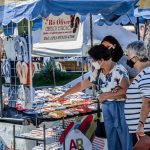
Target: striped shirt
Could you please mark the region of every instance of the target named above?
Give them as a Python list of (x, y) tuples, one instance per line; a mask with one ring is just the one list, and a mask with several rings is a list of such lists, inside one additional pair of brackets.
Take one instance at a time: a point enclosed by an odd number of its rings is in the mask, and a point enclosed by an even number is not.
[[(140, 113), (142, 104), (142, 97), (149, 98), (150, 98), (150, 67), (147, 67), (138, 74), (135, 79), (129, 87), (127, 91), (127, 99), (125, 105), (125, 114), (127, 125), (128, 123), (129, 131), (130, 133), (134, 133), (136, 131), (140, 117)], [(150, 131), (150, 112), (149, 115), (147, 119), (146, 118), (145, 127), (144, 125), (145, 132)]]

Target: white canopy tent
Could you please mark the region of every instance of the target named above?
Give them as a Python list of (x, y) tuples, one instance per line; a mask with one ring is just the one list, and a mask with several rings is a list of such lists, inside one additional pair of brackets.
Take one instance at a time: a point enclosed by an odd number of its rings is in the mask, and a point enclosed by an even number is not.
[[(79, 33), (76, 41), (71, 41), (51, 43), (38, 43), (39, 41), (40, 36), (41, 32), (41, 29), (34, 31), (32, 31), (33, 39), (33, 43), (34, 41), (32, 55), (33, 56), (37, 57), (35, 56), (47, 57), (51, 56), (52, 57), (63, 57), (82, 56), (82, 50), (83, 52), (83, 56), (85, 56), (87, 52), (91, 45), (90, 40), (90, 34), (89, 27), (90, 29), (88, 22), (86, 25), (84, 22), (84, 27), (82, 27), (79, 29)], [(121, 45), (124, 50), (128, 44), (133, 41), (138, 40), (138, 36), (135, 34), (125, 29), (121, 26), (119, 25), (115, 25), (109, 26), (104, 24), (103, 26), (93, 25), (93, 40), (94, 44), (99, 44), (100, 42), (105, 36), (110, 35), (114, 36), (119, 42)], [(0, 36), (3, 38), (4, 36), (3, 32)], [(15, 31), (14, 34), (16, 34)], [(121, 39), (120, 37), (121, 35)]]
[[(46, 56), (57, 57), (76, 56), (86, 56), (87, 54), (88, 49), (89, 49), (91, 44), (90, 41), (90, 22), (88, 16), (80, 26), (78, 36), (76, 41), (57, 42), (53, 43), (38, 43), (40, 40), (41, 29), (32, 32), (33, 34), (33, 42), (35, 43), (33, 46), (33, 54), (36, 55)], [(94, 24), (94, 23), (97, 18), (96, 16), (93, 16), (93, 43), (95, 44), (100, 43), (100, 42), (105, 36), (110, 35), (114, 36), (119, 42), (124, 50), (128, 44), (133, 41), (138, 40), (138, 38), (136, 34), (130, 32), (125, 29), (120, 25), (116, 25), (114, 24), (110, 26), (104, 24), (103, 26), (99, 26), (96, 24)]]

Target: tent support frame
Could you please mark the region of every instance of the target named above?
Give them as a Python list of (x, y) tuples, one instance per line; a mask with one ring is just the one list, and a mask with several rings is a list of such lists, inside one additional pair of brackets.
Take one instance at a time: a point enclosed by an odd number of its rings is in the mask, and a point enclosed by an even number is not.
[[(2, 70), (1, 69), (2, 65), (1, 67), (2, 63), (2, 49), (0, 49), (0, 106), (1, 104), (0, 109), (0, 115), (1, 119), (3, 116), (3, 105), (2, 92)], [(2, 47), (2, 46), (1, 45), (1, 47)]]
[(136, 31), (137, 31), (138, 39), (139, 41), (140, 39), (140, 32), (139, 21), (139, 17), (137, 17), (137, 18)]
[(31, 28), (31, 23), (29, 19), (28, 22), (28, 35), (29, 49), (29, 61), (30, 75), (30, 94), (31, 102), (33, 102), (33, 87), (32, 74), (32, 47), (31, 43), (32, 45), (31, 35), (31, 31), (30, 26)]

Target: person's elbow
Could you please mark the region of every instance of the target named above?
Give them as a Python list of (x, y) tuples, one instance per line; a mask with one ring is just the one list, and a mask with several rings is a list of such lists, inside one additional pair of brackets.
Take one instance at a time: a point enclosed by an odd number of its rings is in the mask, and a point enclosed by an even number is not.
[(143, 107), (147, 109), (149, 109), (149, 113), (150, 111), (150, 98), (143, 98)]
[(125, 98), (126, 100), (126, 93), (127, 89), (125, 88), (120, 90), (120, 94), (121, 98)]

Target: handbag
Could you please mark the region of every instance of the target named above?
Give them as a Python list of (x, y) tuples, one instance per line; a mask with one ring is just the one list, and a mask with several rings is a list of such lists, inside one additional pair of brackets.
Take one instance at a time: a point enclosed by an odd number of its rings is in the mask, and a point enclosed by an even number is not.
[(139, 141), (137, 142), (133, 148), (133, 150), (150, 150), (150, 137), (147, 135), (143, 135), (145, 136), (141, 136)]
[(97, 126), (95, 132), (95, 136), (98, 137), (102, 138), (106, 138), (106, 134), (105, 129), (104, 122), (101, 122), (100, 116), (101, 118), (100, 106), (98, 98), (97, 100), (97, 121), (96, 119), (97, 123)]

